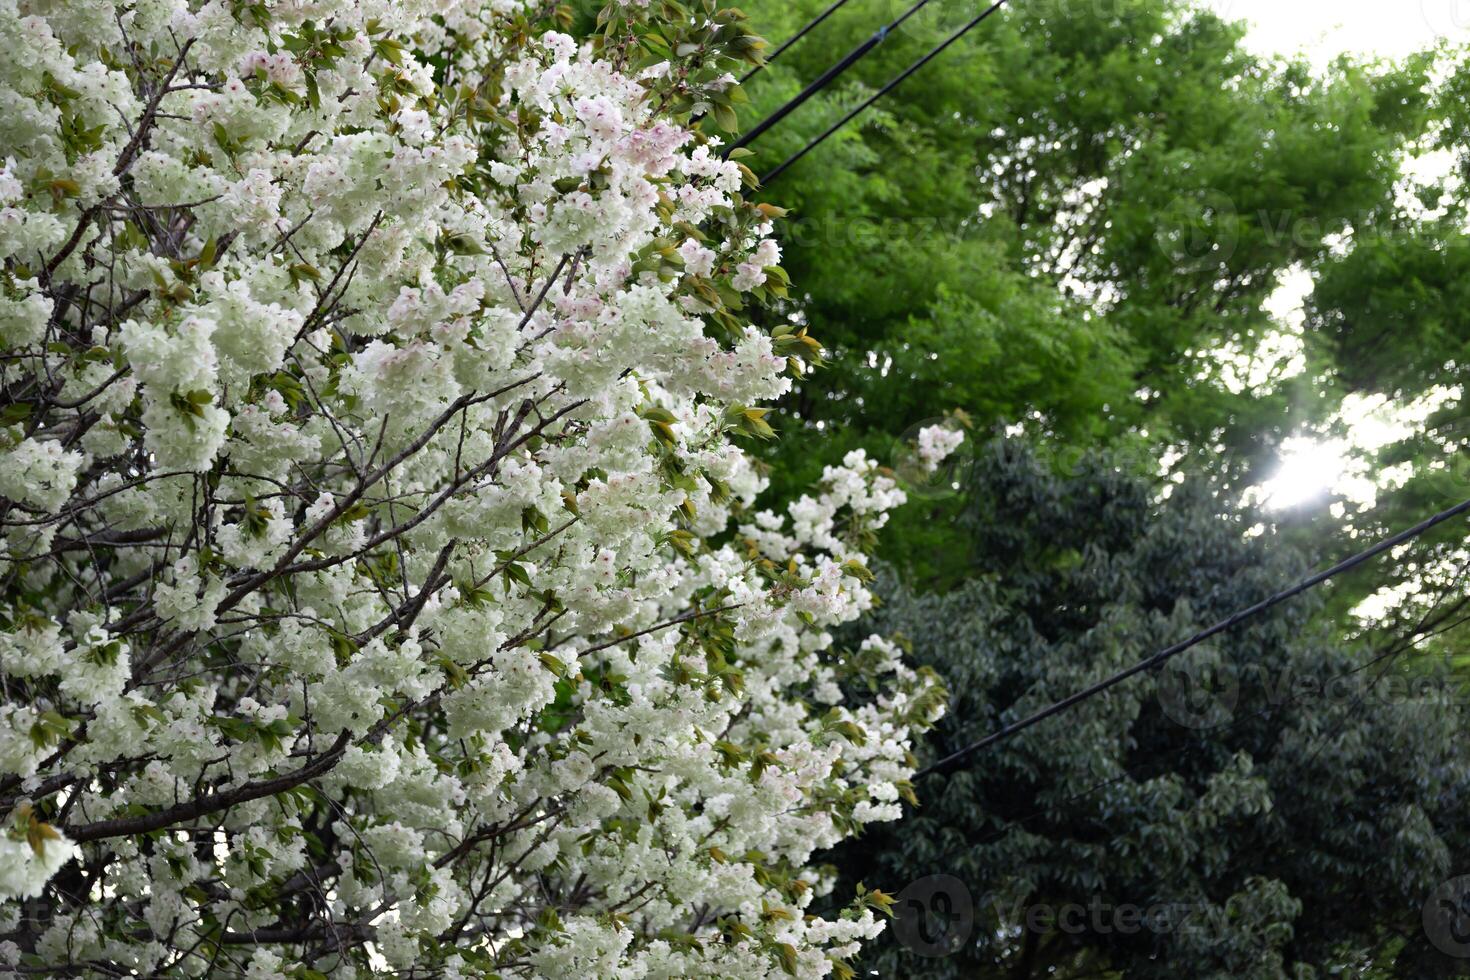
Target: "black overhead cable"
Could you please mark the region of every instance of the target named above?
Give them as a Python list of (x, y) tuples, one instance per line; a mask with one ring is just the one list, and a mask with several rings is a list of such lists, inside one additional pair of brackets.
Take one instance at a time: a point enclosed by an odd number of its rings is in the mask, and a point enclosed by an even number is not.
[(935, 48), (914, 63), (870, 97), (762, 178), (762, 184), (768, 184), (788, 168), (829, 137), (848, 122), (896, 87), (953, 43), (1004, 5), (1007, 0), (997, 0), (993, 4), (949, 36)]
[(1175, 656), (1233, 627), (1419, 536), (1435, 527), (1470, 511), (1470, 499), (1459, 504), (1372, 546), (1339, 563), (1222, 620), (1214, 625), (1066, 698), (1002, 728), (920, 770), (914, 779), (936, 772), (952, 771), (980, 750), (1012, 737), (1037, 724), (1113, 687), (1137, 674), (1158, 667)]
[[(1121, 772), (1057, 802), (1032, 811), (1020, 817), (1004, 820), (1004, 826), (990, 835), (964, 845), (968, 847), (984, 846), (1007, 835), (1014, 828), (1046, 814), (1057, 812), (1062, 806), (1083, 799), (1124, 780), (1137, 777), (1159, 762), (1155, 756), (1128, 767)], [(1346, 679), (1382, 663), (1384, 667), (1373, 678), (1370, 687), (1379, 682), (1399, 655), (1438, 633), (1427, 633), (1415, 637), (1409, 644), (1392, 646), (1371, 659), (1338, 675), (1317, 690), (1324, 692), (1330, 691), (1336, 681)], [(1246, 720), (1263, 717), (1270, 712), (1273, 725), (1285, 709), (1299, 702), (1303, 696), (1297, 694), (1275, 709), (1270, 705), (1243, 716), (1237, 715), (1227, 722), (1196, 733), (1192, 740), (1168, 753), (1176, 756), (1193, 747), (1205, 745), (1204, 736), (1229, 731)], [(1451, 586), (1457, 585), (1470, 570), (1470, 562), (1461, 565)], [(1314, 760), (1330, 739), (1324, 737), (1316, 739), (1318, 746), (1307, 762)], [(1347, 711), (1354, 711), (1363, 702), (1366, 693), (1360, 693)], [(1445, 599), (1442, 595), (1425, 619), (1426, 623)], [(1346, 722), (1345, 716), (1331, 734), (1334, 739)], [(1463, 619), (1445, 629), (1451, 629), (1468, 621)], [(943, 856), (947, 861), (952, 853)]]
[[(1055, 803), (1049, 804), (1019, 817), (1003, 820), (1004, 825), (998, 830), (973, 842), (967, 842), (962, 846), (974, 848), (986, 845), (1006, 836), (1011, 830), (1041, 816), (1059, 811), (1062, 806), (1084, 799), (1099, 791), (1129, 779), (1138, 777), (1159, 763), (1159, 759), (1154, 756), (1126, 768), (1117, 774), (1070, 795)], [(1206, 745), (1205, 736), (1229, 731), (1246, 720), (1260, 718), (1271, 712), (1273, 724), (1284, 709), (1299, 702), (1302, 696), (1298, 694), (1273, 711), (1271, 704), (1243, 716), (1235, 716), (1228, 722), (1197, 732), (1193, 739), (1169, 751), (1168, 755), (1177, 756), (1191, 748)], [(1334, 682), (1346, 679), (1381, 663), (1385, 665), (1370, 683), (1376, 686), (1392, 663), (1406, 648), (1398, 647), (1386, 651), (1366, 662), (1350, 669), (1320, 687), (1321, 692), (1330, 691)], [(1365, 694), (1360, 693), (1348, 710), (1353, 711), (1364, 701)], [(1317, 738), (1318, 748), (1308, 760), (1313, 761), (1328, 738)], [(1331, 734), (1335, 738), (1345, 723), (1345, 718)], [(951, 851), (943, 856), (942, 864), (954, 855)]]
[(785, 51), (848, 2), (848, 0), (836, 0), (832, 4), (779, 46), (775, 51), (741, 77), (739, 81), (742, 85)]
[(929, 0), (919, 0), (893, 21), (881, 28), (807, 86), (796, 96), (787, 102), (725, 149), (724, 155), (727, 159), (732, 151), (747, 145), (813, 96), (883, 41), (906, 20), (929, 2)]

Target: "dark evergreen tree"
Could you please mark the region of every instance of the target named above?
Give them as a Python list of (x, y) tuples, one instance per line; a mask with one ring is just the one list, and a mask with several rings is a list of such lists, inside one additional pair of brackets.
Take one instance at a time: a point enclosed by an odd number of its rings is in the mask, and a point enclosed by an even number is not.
[[(1421, 907), (1439, 883), (1470, 868), (1463, 816), (1470, 793), (1458, 690), (1444, 674), (1396, 656), (1376, 663), (1372, 646), (1345, 643), (1316, 615), (1321, 599), (1308, 595), (1196, 649), (1157, 674), (1142, 675), (982, 753), (960, 770), (919, 781), (920, 807), (837, 854), (843, 896), (860, 881), (893, 893), (915, 878), (943, 871), (969, 883), (979, 916), (970, 944), (948, 959), (921, 959), (888, 939), (865, 963), (887, 977), (1221, 978), (1356, 975), (1420, 977), (1452, 974), (1464, 962), (1438, 954), (1420, 928)], [(1304, 562), (1271, 532), (1249, 534), (1256, 518), (1221, 501), (1202, 481), (1156, 486), (1097, 454), (1065, 477), (1017, 441), (1000, 440), (982, 448), (962, 474), (966, 487), (960, 532), (983, 559), (967, 582), (946, 595), (918, 594), (893, 583), (871, 629), (909, 636), (917, 659), (947, 678), (952, 708), (925, 751), (930, 762), (1269, 595), (1303, 574)], [(1020, 908), (1085, 909), (1085, 929), (1028, 929)], [(1162, 929), (1126, 922), (1129, 908), (1174, 910)]]

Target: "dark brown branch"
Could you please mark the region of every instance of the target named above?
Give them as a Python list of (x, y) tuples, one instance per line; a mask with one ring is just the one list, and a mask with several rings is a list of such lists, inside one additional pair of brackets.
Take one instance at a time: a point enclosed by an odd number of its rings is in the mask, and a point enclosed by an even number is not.
[(345, 730), (328, 750), (311, 762), (294, 771), (270, 779), (249, 783), (229, 790), (207, 793), (192, 800), (163, 810), (131, 817), (118, 818), (65, 828), (65, 834), (77, 843), (114, 837), (143, 834), (195, 819), (206, 814), (283, 792), (322, 776), (333, 768), (342, 757), (350, 741), (350, 734)]

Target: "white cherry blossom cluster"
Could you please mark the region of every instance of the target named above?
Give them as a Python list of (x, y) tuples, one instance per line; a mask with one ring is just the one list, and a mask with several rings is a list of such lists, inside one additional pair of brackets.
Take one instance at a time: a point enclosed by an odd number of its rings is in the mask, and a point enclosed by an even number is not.
[[(870, 608), (863, 548), (904, 494), (872, 460), (854, 452), (783, 513), (756, 509), (765, 481), (739, 440), (770, 434), (758, 404), (785, 392), (818, 347), (803, 331), (755, 329), (739, 312), (784, 290), (770, 208), (745, 200), (750, 174), (686, 121), (705, 101), (729, 98), (729, 68), (757, 49), (734, 14), (701, 4), (687, 22), (616, 4), (595, 44), (551, 29), (541, 4), (493, 0), (0, 0), (0, 261), (0, 975), (516, 977), (851, 976), (844, 960), (881, 928), (881, 892), (821, 916), (812, 904), (832, 888), (811, 857), (871, 822), (896, 818), (914, 768), (911, 742), (943, 712), (943, 689), (880, 637), (840, 651), (829, 632)], [(928, 458), (954, 446), (930, 435)]]

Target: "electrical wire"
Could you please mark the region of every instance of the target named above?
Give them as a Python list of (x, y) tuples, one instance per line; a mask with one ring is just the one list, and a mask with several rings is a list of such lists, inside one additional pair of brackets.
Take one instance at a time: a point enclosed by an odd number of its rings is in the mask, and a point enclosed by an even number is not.
[(763, 186), (768, 184), (850, 121), (904, 81), (965, 34), (1003, 7), (1007, 0), (997, 0), (993, 4), (953, 33), (936, 47), (915, 62), (858, 106), (762, 178), (761, 182)]
[(1231, 628), (1313, 588), (1425, 533), (1435, 527), (1470, 511), (1469, 499), (1362, 551), (1341, 562), (1226, 618), (1212, 626), (1090, 686), (958, 750), (917, 772), (914, 780), (938, 772), (951, 772), (981, 750), (1012, 737), (1027, 729), (1107, 690), (1140, 673), (1158, 667), (1170, 659)]
[[(1167, 767), (1160, 767), (1160, 758), (1154, 757), (1127, 767), (1117, 774), (1057, 801), (1013, 818), (999, 818), (1004, 826), (980, 839), (966, 842), (963, 846), (967, 849), (982, 847), (1002, 838), (1015, 829), (1038, 817), (1061, 812), (1062, 807), (1089, 797), (1101, 790), (1130, 779), (1136, 779), (1150, 770), (1157, 770), (1156, 776), (1168, 771)], [(1198, 731), (1191, 740), (1167, 752), (1167, 756), (1176, 758), (1191, 748), (1207, 746), (1206, 737), (1217, 737), (1235, 728), (1245, 721), (1272, 715), (1271, 723), (1277, 722), (1285, 709), (1302, 702), (1303, 695), (1298, 694), (1279, 706), (1269, 705), (1243, 716), (1237, 715), (1228, 722)], [(1396, 658), (1426, 637), (1421, 637), (1408, 648), (1400, 647), (1390, 649), (1338, 675), (1319, 689), (1319, 693), (1307, 695), (1308, 700), (1325, 697), (1335, 682), (1352, 677), (1383, 662), (1385, 668), (1377, 674), (1369, 686), (1376, 685)], [(1329, 739), (1326, 735), (1315, 738), (1318, 746), (1306, 763), (1312, 762)], [(1348, 710), (1348, 715), (1362, 704), (1366, 694), (1360, 693)], [(940, 866), (947, 866), (956, 855), (951, 851), (941, 857)], [(1334, 738), (1342, 729), (1345, 719), (1329, 735)]]
[[(1271, 715), (1271, 724), (1276, 724), (1285, 710), (1305, 701), (1326, 697), (1336, 682), (1347, 679), (1380, 664), (1385, 666), (1374, 678), (1369, 687), (1377, 684), (1399, 656), (1438, 633), (1429, 633), (1417, 637), (1408, 644), (1389, 647), (1367, 661), (1352, 667), (1316, 689), (1316, 693), (1297, 694), (1279, 705), (1268, 705), (1244, 715), (1236, 714), (1227, 722), (1196, 731), (1190, 740), (1165, 752), (1165, 757), (1176, 759), (1189, 749), (1208, 746), (1207, 738), (1218, 738), (1247, 721)], [(1002, 826), (982, 837), (964, 842), (961, 846), (965, 851), (980, 848), (999, 840), (1038, 817), (1061, 813), (1063, 808), (1127, 780), (1135, 780), (1153, 770), (1154, 778), (1169, 771), (1169, 767), (1161, 765), (1161, 757), (1155, 756), (1126, 767), (1116, 774), (1052, 803), (1046, 804), (1017, 817), (997, 817)], [(1317, 746), (1305, 764), (1310, 764), (1329, 740), (1336, 737), (1345, 722), (1345, 718), (1332, 732), (1315, 738)], [(936, 866), (949, 866), (958, 858), (959, 850), (949, 850), (940, 856)], [(1363, 702), (1366, 695), (1360, 692), (1345, 714), (1353, 713)], [(1459, 583), (1470, 570), (1470, 564), (1463, 564), (1454, 581)]]
[(784, 104), (726, 148), (723, 155), (727, 159), (732, 151), (747, 145), (779, 122), (829, 84), (881, 43), (895, 30), (927, 4), (930, 0), (918, 0), (893, 21), (881, 28), (807, 86), (796, 96)]

